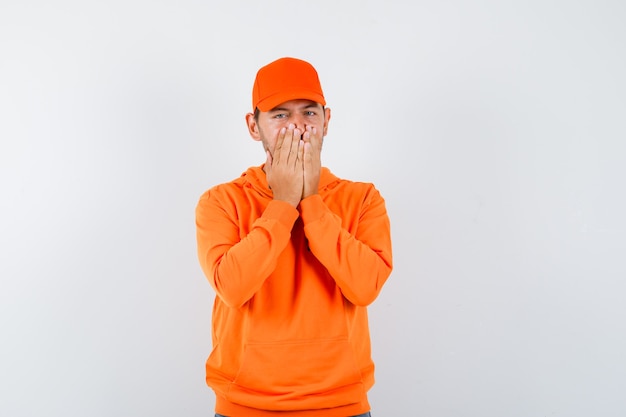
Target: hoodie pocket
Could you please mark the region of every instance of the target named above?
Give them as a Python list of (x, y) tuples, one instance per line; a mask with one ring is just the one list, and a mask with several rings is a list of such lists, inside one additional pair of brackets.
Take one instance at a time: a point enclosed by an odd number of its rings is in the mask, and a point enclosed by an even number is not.
[(272, 396), (277, 409), (290, 409), (289, 404), (306, 402), (313, 397), (328, 407), (346, 404), (346, 393), (357, 391), (362, 394), (361, 376), (351, 347), (346, 338), (318, 341), (246, 344), (241, 367), (233, 383), (236, 387), (231, 387), (230, 394), (236, 397), (238, 392), (244, 393), (248, 400), (252, 397)]

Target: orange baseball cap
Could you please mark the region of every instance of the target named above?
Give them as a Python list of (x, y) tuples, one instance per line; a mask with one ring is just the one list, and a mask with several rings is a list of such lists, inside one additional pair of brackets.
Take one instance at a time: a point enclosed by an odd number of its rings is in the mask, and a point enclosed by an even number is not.
[(253, 87), (252, 100), (253, 110), (258, 109), (264, 112), (268, 111), (280, 104), (290, 100), (299, 99), (306, 99), (314, 101), (324, 106), (326, 103), (317, 73), (314, 67), (306, 61), (288, 57), (283, 57), (259, 69), (257, 73)]

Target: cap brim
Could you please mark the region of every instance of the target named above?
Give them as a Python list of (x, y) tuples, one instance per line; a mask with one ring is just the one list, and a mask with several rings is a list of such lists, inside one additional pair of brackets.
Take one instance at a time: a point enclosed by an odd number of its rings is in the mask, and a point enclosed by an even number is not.
[(303, 91), (299, 92), (293, 91), (286, 93), (281, 93), (270, 96), (259, 102), (256, 107), (263, 112), (269, 111), (283, 103), (288, 101), (301, 99), (304, 100), (310, 100), (325, 106), (326, 104), (324, 97), (317, 93), (309, 91)]

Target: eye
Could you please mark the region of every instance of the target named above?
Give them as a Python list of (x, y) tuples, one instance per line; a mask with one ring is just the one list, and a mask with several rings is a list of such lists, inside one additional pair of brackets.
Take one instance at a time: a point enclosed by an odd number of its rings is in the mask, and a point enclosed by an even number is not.
[(317, 114), (313, 111), (306, 111), (305, 114), (307, 116), (314, 116)]
[(278, 113), (274, 115), (273, 118), (277, 119), (281, 119), (286, 117), (287, 115), (284, 113)]

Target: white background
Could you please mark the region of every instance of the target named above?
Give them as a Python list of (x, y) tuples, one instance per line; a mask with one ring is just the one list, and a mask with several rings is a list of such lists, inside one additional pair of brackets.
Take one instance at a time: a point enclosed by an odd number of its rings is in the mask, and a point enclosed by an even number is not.
[(143, 1), (1, 1), (0, 6), (0, 330), (0, 415), (10, 416), (212, 416), (213, 394), (204, 384), (204, 362), (210, 351), (210, 312), (213, 295), (196, 260), (194, 210), (198, 197), (208, 187), (234, 178), (265, 159), (261, 146), (248, 137), (244, 122), (256, 69), (280, 56), (296, 56), (316, 65), (333, 115), (322, 159), (338, 176), (375, 183), (385, 197), (392, 222), (395, 270), (370, 312), (377, 382), (370, 396), (374, 415), (447, 417), (626, 416), (626, 168), (626, 3), (620, 0), (440, 1)]

